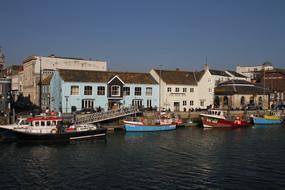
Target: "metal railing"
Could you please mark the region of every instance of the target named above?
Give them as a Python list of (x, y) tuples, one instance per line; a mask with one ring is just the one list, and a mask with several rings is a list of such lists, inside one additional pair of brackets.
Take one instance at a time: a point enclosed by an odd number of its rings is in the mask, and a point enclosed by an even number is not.
[(111, 110), (104, 112), (100, 112), (88, 114), (80, 115), (74, 115), (73, 122), (73, 123), (77, 124), (86, 123), (94, 123), (108, 120), (122, 117), (135, 114), (139, 112), (138, 108), (136, 107), (131, 107), (127, 108), (124, 108), (116, 110)]

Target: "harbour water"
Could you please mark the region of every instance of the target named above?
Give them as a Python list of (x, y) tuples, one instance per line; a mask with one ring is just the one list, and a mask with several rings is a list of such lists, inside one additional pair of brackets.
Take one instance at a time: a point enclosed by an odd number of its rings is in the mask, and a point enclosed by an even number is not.
[(285, 189), (285, 127), (279, 126), (257, 126), (252, 128), (240, 129), (214, 129), (192, 128), (180, 128), (174, 131), (147, 133), (133, 133), (115, 132), (108, 135), (106, 140), (73, 142), (69, 144), (49, 145), (21, 145), (14, 143), (0, 143), (0, 189), (101, 189)]

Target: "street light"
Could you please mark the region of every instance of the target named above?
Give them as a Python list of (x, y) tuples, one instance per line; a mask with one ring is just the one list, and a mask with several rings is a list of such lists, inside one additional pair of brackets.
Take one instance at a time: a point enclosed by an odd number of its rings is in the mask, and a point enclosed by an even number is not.
[(66, 114), (67, 112), (68, 108), (67, 110), (68, 104), (68, 102), (69, 96), (65, 96), (66, 100)]
[(164, 65), (159, 65), (159, 113), (161, 110), (161, 67)]

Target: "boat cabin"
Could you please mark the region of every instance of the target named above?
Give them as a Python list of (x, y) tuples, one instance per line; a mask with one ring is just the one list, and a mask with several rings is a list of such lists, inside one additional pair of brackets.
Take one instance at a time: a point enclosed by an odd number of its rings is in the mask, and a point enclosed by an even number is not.
[(19, 130), (23, 131), (23, 130), (34, 133), (55, 133), (57, 129), (57, 126), (62, 124), (63, 119), (62, 118), (46, 117), (36, 117), (34, 118), (22, 118), (17, 120), (17, 126), (15, 129), (15, 130)]

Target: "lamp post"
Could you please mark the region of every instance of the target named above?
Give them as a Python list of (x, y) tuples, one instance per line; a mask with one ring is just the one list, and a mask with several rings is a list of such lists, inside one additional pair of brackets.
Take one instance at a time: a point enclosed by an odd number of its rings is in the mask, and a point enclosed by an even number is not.
[(159, 65), (159, 113), (161, 110), (161, 67), (164, 65)]
[(68, 102), (69, 96), (65, 96), (66, 100), (66, 114), (68, 110)]

